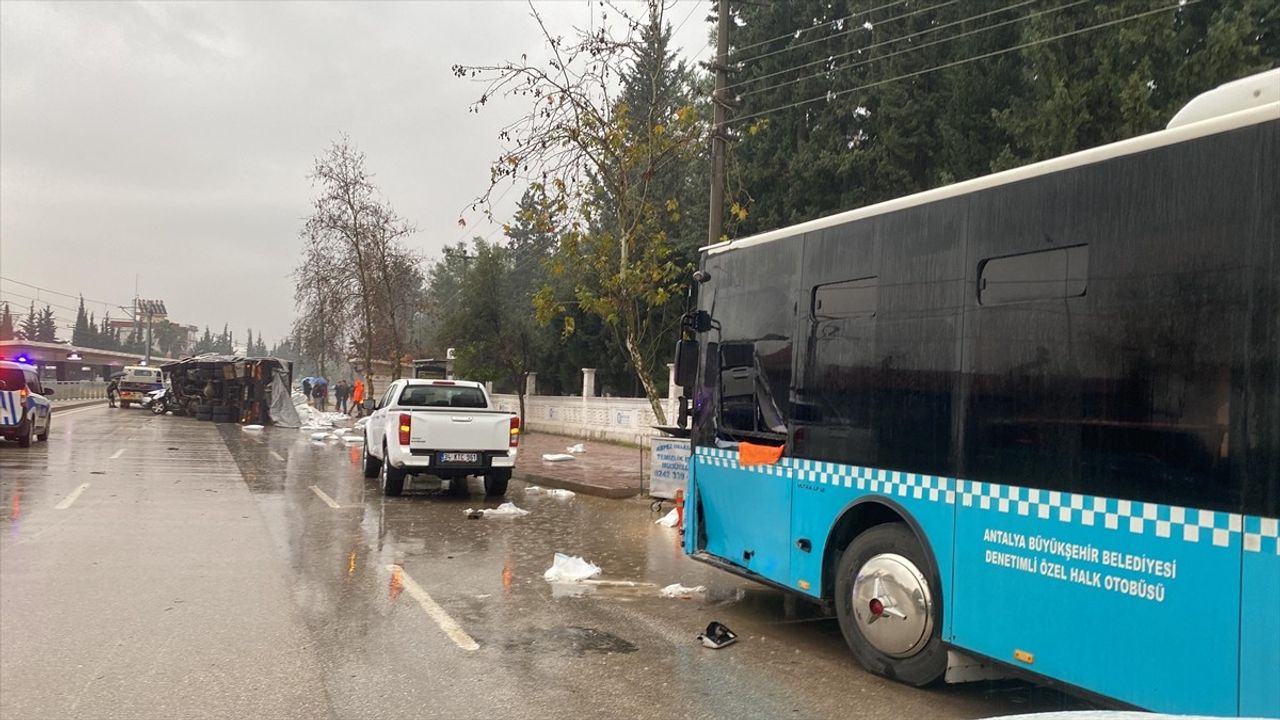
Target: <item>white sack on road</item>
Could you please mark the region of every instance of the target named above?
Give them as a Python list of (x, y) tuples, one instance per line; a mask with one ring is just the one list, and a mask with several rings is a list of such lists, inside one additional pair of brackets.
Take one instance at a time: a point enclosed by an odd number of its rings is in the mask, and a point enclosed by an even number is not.
[(328, 437), (329, 433), (325, 432), (315, 432), (311, 434), (310, 439), (316, 441), (324, 441)]
[(600, 567), (577, 556), (570, 556), (560, 553), (555, 553), (552, 567), (544, 573), (544, 579), (549, 582), (557, 583), (578, 582), (598, 575), (602, 572)]
[(679, 521), (678, 512), (676, 509), (672, 509), (668, 514), (655, 521), (655, 523), (665, 527), (672, 528), (676, 527)]
[(576, 493), (572, 491), (563, 489), (550, 489), (545, 491), (548, 496), (559, 498), (569, 498), (574, 497)]
[(544, 461), (553, 462), (562, 462), (575, 460), (574, 456), (570, 454), (545, 454), (541, 456)]
[(584, 444), (580, 443), (566, 448), (566, 452), (576, 454), (581, 453), (585, 453), (586, 451)]
[(464, 512), (468, 515), (478, 512), (487, 517), (515, 517), (529, 514), (529, 511), (519, 508), (510, 502), (500, 504), (497, 508), (488, 508), (477, 510), (468, 507)]
[(659, 592), (660, 596), (664, 598), (669, 598), (688, 599), (697, 594), (705, 593), (706, 587), (701, 585), (690, 587), (684, 586), (678, 583), (674, 583), (663, 588)]
[(254, 424), (242, 426), (242, 430), (246, 432), (252, 432), (261, 431), (264, 429), (264, 425)]

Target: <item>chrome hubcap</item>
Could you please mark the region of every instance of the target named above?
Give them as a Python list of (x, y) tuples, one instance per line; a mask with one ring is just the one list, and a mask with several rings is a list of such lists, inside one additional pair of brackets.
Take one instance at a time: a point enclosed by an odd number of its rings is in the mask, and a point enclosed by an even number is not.
[(928, 583), (921, 571), (906, 557), (892, 553), (883, 553), (870, 558), (859, 570), (852, 587), (852, 608), (858, 630), (874, 648), (887, 655), (900, 658), (911, 656), (920, 651), (929, 640), (933, 624), (932, 601)]

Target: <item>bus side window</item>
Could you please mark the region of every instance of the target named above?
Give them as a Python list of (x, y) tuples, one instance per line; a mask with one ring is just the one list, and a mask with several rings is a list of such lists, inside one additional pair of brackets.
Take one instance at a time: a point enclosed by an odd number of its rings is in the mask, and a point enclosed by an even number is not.
[[(737, 437), (745, 433), (772, 435), (786, 435), (786, 423), (762, 367), (756, 343), (723, 343), (719, 349), (719, 430), (724, 434)], [(785, 350), (789, 356), (789, 344)]]

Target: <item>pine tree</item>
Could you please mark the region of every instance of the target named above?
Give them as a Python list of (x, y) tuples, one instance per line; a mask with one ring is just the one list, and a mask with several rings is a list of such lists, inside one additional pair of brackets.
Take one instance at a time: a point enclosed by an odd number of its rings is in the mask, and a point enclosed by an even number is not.
[(79, 296), (77, 315), (71, 338), (71, 345), (79, 347), (88, 347), (90, 324), (89, 319), (85, 309), (83, 296)]
[(215, 348), (215, 342), (208, 326), (206, 326), (202, 336), (192, 349), (192, 355), (198, 355), (213, 352)]
[(36, 340), (42, 342), (47, 342), (51, 343), (57, 341), (57, 326), (54, 312), (50, 306), (46, 305), (39, 313), (36, 323)]
[(3, 304), (3, 308), (0, 312), (0, 341), (7, 341), (15, 339), (15, 331), (9, 305), (7, 302)]
[(17, 334), (19, 339), (31, 342), (38, 340), (39, 331), (38, 318), (34, 302), (32, 300), (28, 312), (22, 320)]

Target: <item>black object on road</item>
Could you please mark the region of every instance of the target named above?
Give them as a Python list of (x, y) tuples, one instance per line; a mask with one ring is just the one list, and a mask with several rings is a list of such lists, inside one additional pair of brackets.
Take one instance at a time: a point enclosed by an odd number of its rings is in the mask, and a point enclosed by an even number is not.
[(726, 626), (717, 621), (712, 621), (707, 627), (704, 633), (697, 636), (705, 647), (713, 649), (720, 649), (734, 643), (737, 639), (737, 635)]

